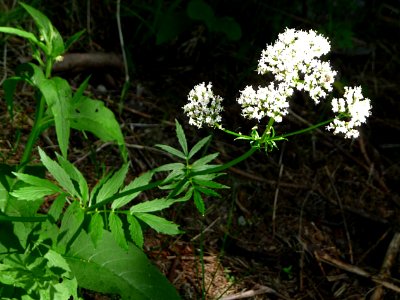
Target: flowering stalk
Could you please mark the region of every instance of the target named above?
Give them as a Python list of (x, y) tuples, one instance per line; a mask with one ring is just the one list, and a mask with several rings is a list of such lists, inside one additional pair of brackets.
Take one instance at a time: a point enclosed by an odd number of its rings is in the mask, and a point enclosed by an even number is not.
[(279, 34), (276, 42), (262, 51), (257, 70), (261, 76), (269, 72), (274, 75), (275, 80), (264, 86), (259, 86), (255, 89), (251, 86), (247, 86), (241, 91), (237, 101), (242, 107), (242, 116), (249, 119), (255, 119), (260, 123), (265, 117), (269, 117), (268, 123), (261, 137), (258, 132), (258, 126), (254, 126), (250, 134), (246, 135), (226, 129), (221, 125), (221, 113), (223, 109), (221, 105), (223, 98), (213, 93), (211, 82), (206, 86), (204, 82), (197, 85), (190, 91), (188, 98), (189, 102), (182, 108), (189, 118), (189, 124), (194, 125), (200, 128), (204, 125), (217, 128), (242, 140), (249, 140), (252, 148), (244, 155), (218, 169), (222, 170), (250, 156), (255, 150), (263, 148), (268, 152), (277, 147), (276, 141), (285, 140), (290, 136), (305, 133), (326, 125), (326, 130), (332, 130), (334, 134), (344, 134), (344, 138), (356, 138), (359, 134), (357, 128), (364, 123), (371, 112), (370, 100), (363, 97), (361, 87), (345, 87), (343, 98), (332, 98), (332, 112), (337, 115), (330, 119), (297, 131), (276, 135), (273, 123), (282, 121), (289, 112), (289, 99), (294, 94), (294, 90), (307, 93), (316, 105), (333, 90), (333, 83), (337, 72), (333, 70), (329, 61), (323, 61), (322, 57), (330, 52), (330, 41), (323, 36), (312, 30), (306, 31), (291, 29), (286, 29), (283, 33)]

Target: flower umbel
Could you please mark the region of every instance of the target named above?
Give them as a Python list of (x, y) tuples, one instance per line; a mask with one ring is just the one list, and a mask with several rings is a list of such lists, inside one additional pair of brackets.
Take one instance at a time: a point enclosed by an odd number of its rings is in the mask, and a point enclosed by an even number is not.
[(333, 130), (334, 135), (335, 134), (341, 133), (345, 134), (345, 138), (357, 138), (359, 135), (359, 131), (355, 127), (361, 126), (361, 124), (366, 122), (366, 118), (371, 114), (371, 108), (370, 99), (363, 97), (361, 87), (345, 87), (345, 92), (342, 98), (334, 98), (332, 101), (332, 110), (334, 113), (338, 113), (338, 115), (327, 127), (328, 130)]
[(284, 83), (280, 83), (275, 89), (275, 85), (272, 81), (267, 87), (259, 87), (255, 91), (252, 86), (248, 86), (240, 92), (240, 97), (236, 100), (242, 107), (242, 115), (249, 119), (255, 119), (259, 120), (266, 116), (274, 118), (276, 122), (282, 122), (282, 116), (286, 115), (288, 112), (289, 103), (287, 99), (293, 94), (293, 89)]
[(332, 70), (330, 64), (319, 59), (322, 55), (327, 54), (330, 50), (330, 43), (326, 38), (312, 30), (307, 32), (293, 29), (286, 29), (285, 32), (278, 35), (278, 40), (272, 45), (268, 45), (266, 49), (262, 51), (257, 70), (259, 74), (264, 74), (270, 72), (274, 75), (276, 80), (281, 82), (285, 82), (293, 88), (309, 92), (310, 96), (317, 104), (320, 98), (327, 96), (325, 91), (331, 91), (336, 71)]
[(206, 87), (204, 82), (195, 86), (189, 93), (188, 98), (189, 102), (183, 108), (184, 112), (186, 113), (189, 118), (189, 124), (194, 125), (200, 128), (205, 124), (209, 126), (216, 126), (221, 120), (220, 114), (223, 109), (221, 103), (223, 99), (219, 96), (214, 94), (212, 90), (212, 85), (210, 82)]

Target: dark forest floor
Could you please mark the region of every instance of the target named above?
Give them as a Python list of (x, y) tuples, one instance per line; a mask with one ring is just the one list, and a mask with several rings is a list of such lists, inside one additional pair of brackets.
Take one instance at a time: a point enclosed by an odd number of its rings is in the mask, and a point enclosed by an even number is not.
[[(380, 12), (371, 10), (364, 21), (366, 30), (373, 26), (377, 29), (369, 34), (362, 30), (363, 22), (354, 31), (353, 48), (344, 51), (335, 47), (330, 58), (342, 82), (362, 85), (373, 104), (372, 115), (357, 141), (345, 140), (324, 131), (316, 131), (312, 134), (293, 137), (279, 144), (279, 149), (267, 155), (261, 151), (229, 171), (222, 181), (232, 188), (223, 192), (223, 198), (206, 200), (207, 214), (201, 217), (191, 202), (176, 206), (164, 213), (185, 231), (184, 235), (171, 237), (146, 232), (145, 252), (177, 288), (183, 299), (201, 299), (202, 290), (201, 269), (198, 251), (202, 244), (204, 252), (206, 299), (400, 299), (400, 267), (398, 253), (400, 246), (400, 121), (398, 116), (400, 112), (400, 42), (400, 3), (393, 4), (386, 3), (391, 10)], [(226, 162), (244, 153), (249, 147), (245, 142), (236, 141), (216, 130), (198, 130), (188, 125), (181, 108), (185, 104), (187, 93), (196, 83), (212, 81), (220, 95), (225, 95), (227, 108), (224, 115), (227, 128), (240, 128), (244, 132), (253, 126), (250, 122), (244, 122), (235, 101), (238, 90), (259, 80), (254, 69), (262, 46), (274, 39), (265, 40), (260, 44), (248, 42), (250, 56), (237, 58), (238, 43), (216, 43), (216, 38), (197, 28), (189, 33), (158, 47), (150, 41), (134, 44), (126, 33), (134, 70), (129, 91), (118, 119), (122, 125), (132, 162), (132, 177), (171, 160), (153, 147), (157, 142), (177, 146), (174, 128), (175, 117), (183, 125), (189, 141), (192, 145), (202, 137), (213, 134), (210, 152), (220, 152), (219, 162)], [(71, 160), (90, 177), (97, 178), (102, 168), (111, 169), (120, 162), (117, 147), (102, 144), (94, 139), (83, 140), (81, 134), (74, 132), (71, 139)], [(33, 105), (30, 91), (22, 89), (16, 98), (16, 121), (12, 127), (8, 126), (5, 102), (0, 100), (1, 135), (0, 146), (2, 153), (11, 152), (17, 128), (22, 133), (16, 155), (6, 161), (11, 164), (22, 148), (33, 116)], [(102, 99), (118, 114), (118, 102), (124, 77), (123, 71), (105, 67), (94, 71), (89, 92)], [(90, 49), (81, 41), (75, 52), (118, 52), (118, 43), (111, 47), (107, 44), (108, 37), (115, 42), (117, 33), (101, 29), (102, 19), (110, 9), (106, 4), (93, 19), (94, 24)], [(309, 106), (299, 94), (290, 107), (294, 113), (284, 120), (280, 130), (289, 131), (306, 126), (304, 120), (311, 122), (318, 120), (320, 112)], [(18, 63), (29, 57), (29, 48), (20, 39), (7, 39), (7, 59), (0, 74), (12, 75)], [(77, 86), (92, 70), (84, 68), (76, 72), (68, 71), (61, 73)], [(52, 147), (53, 131), (40, 141), (46, 147)], [(106, 299), (106, 296), (88, 293), (87, 299)], [(296, 19), (297, 25), (312, 26)], [(95, 161), (105, 162), (103, 166), (96, 166)], [(383, 284), (382, 296), (377, 294)], [(388, 270), (381, 266), (387, 262)], [(63, 27), (69, 27), (66, 19)], [(382, 7), (375, 3), (371, 7)]]

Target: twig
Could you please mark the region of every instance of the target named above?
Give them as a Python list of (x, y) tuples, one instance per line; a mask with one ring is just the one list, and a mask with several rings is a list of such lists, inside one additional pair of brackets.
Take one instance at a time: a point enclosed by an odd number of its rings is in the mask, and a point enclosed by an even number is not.
[[(393, 237), (391, 242), (388, 247), (379, 275), (383, 278), (389, 277), (390, 275), (390, 270), (392, 266), (395, 261), (397, 256), (400, 249), (400, 233), (396, 232)], [(383, 299), (384, 289), (383, 290), (383, 285), (379, 284), (376, 288), (370, 299), (373, 300), (379, 300)]]
[(290, 299), (277, 292), (273, 289), (269, 287), (265, 286), (261, 286), (259, 289), (255, 290), (254, 289), (243, 292), (230, 295), (220, 298), (220, 300), (232, 300), (248, 298), (253, 297), (257, 295), (269, 293), (269, 294), (273, 294), (283, 299)]
[(319, 252), (315, 251), (314, 254), (317, 259), (351, 273), (353, 273), (363, 277), (368, 278), (377, 283), (381, 285), (398, 293), (400, 293), (400, 287), (386, 279), (384, 279), (379, 276), (373, 275), (369, 273), (363, 269), (353, 265), (344, 262), (340, 260), (336, 259), (332, 257), (328, 254), (320, 251)]
[(275, 236), (275, 229), (276, 231), (275, 223), (277, 206), (278, 198), (279, 193), (280, 183), (282, 176), (284, 166), (282, 162), (284, 149), (285, 144), (284, 143), (280, 154), (279, 163), (280, 168), (279, 171), (278, 180), (276, 185), (276, 189), (275, 191), (273, 207), (272, 220), (272, 226), (273, 236)]

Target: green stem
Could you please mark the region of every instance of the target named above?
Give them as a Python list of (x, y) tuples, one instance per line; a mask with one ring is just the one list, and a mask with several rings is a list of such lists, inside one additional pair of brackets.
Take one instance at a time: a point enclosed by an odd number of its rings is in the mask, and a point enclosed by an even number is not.
[(325, 125), (328, 124), (334, 120), (334, 118), (327, 120), (319, 123), (315, 125), (313, 125), (307, 128), (296, 131), (278, 136), (278, 138), (284, 138), (295, 135), (299, 134), (303, 134), (304, 133), (315, 129)]
[(37, 108), (33, 127), (29, 136), (21, 159), (20, 164), (18, 168), (18, 172), (23, 172), (25, 166), (29, 163), (31, 156), (33, 148), (37, 140), (37, 139), (41, 132), (43, 126), (42, 121), (45, 109), (45, 100), (43, 96), (41, 96), (39, 100), (39, 104)]
[(42, 216), (24, 217), (14, 216), (0, 215), (0, 222), (43, 222), (47, 220), (49, 218), (46, 216)]

